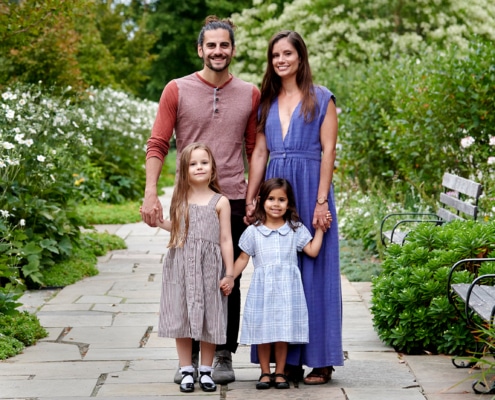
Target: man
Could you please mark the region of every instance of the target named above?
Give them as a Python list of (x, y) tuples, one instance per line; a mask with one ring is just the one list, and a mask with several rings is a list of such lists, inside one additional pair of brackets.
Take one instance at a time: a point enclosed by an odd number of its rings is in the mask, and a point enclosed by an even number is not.
[[(162, 168), (164, 158), (168, 153), (171, 138), (175, 129), (177, 153), (177, 160), (179, 160), (181, 150), (191, 142), (201, 142), (207, 144), (212, 151), (217, 165), (219, 182), (222, 192), (230, 201), (232, 234), (234, 246), (234, 259), (239, 255), (238, 240), (246, 227), (243, 221), (245, 210), (246, 182), (244, 176), (243, 147), (249, 161), (255, 144), (257, 116), (260, 93), (255, 86), (232, 76), (229, 72), (229, 65), (235, 53), (234, 26), (229, 20), (221, 20), (214, 16), (206, 17), (205, 23), (198, 37), (197, 49), (199, 57), (203, 59), (203, 70), (173, 81), (167, 84), (161, 97), (157, 115), (147, 147), (146, 166), (146, 181), (145, 196), (141, 210), (142, 220), (152, 227), (156, 226), (156, 221), (163, 218), (163, 210), (158, 198), (157, 182)], [(240, 276), (235, 283), (235, 287), (228, 299), (227, 344), (217, 346), (214, 363), (213, 379), (216, 383), (223, 384), (235, 381), (235, 376), (232, 366), (232, 353), (236, 352), (240, 318)], [(173, 381), (180, 384), (182, 376), (179, 369)], [(193, 352), (193, 361), (197, 353), (197, 347)]]

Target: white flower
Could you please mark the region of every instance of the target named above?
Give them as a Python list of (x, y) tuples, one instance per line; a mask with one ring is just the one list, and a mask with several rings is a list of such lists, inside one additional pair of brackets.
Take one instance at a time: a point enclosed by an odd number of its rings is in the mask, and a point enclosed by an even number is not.
[(490, 165), (495, 164), (495, 156), (492, 156), (488, 157), (487, 163)]
[(25, 226), (25, 219), (21, 219), (19, 222), (20, 227), (21, 226)]
[(489, 145), (491, 146), (495, 146), (495, 136), (491, 136), (489, 140)]
[(44, 162), (46, 158), (46, 157), (42, 155), (38, 155), (37, 158), (38, 161), (40, 162)]
[(7, 150), (13, 149), (15, 146), (14, 144), (7, 142), (2, 142), (2, 147)]
[(468, 136), (462, 139), (461, 140), (461, 145), (463, 148), (467, 148), (474, 144), (475, 140), (472, 136)]
[(10, 110), (7, 110), (6, 114), (6, 118), (9, 119), (13, 119), (15, 117), (15, 113), (14, 111), (9, 109)]
[(4, 210), (0, 210), (0, 213), (3, 218), (5, 218), (9, 217), (10, 213), (8, 211)]

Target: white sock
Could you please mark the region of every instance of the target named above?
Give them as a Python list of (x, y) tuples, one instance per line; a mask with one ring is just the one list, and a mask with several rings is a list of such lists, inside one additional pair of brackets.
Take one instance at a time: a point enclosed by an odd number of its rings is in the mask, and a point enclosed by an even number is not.
[[(183, 377), (181, 383), (182, 384), (190, 383), (194, 383), (194, 379), (192, 375), (183, 375)], [(182, 373), (184, 372), (188, 372), (192, 374), (194, 371), (194, 369), (192, 365), (188, 365), (190, 366), (185, 366), (180, 368), (180, 372)]]
[(207, 366), (201, 365), (198, 369), (200, 376), (200, 382), (204, 384), (205, 383), (210, 383), (214, 384), (214, 382), (211, 377), (211, 375), (201, 375), (201, 372), (205, 373), (206, 372), (212, 372), (212, 368), (211, 366)]

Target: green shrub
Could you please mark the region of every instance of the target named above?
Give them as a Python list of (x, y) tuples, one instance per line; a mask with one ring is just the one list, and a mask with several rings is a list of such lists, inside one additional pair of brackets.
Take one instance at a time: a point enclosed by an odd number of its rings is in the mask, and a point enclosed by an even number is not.
[(0, 333), (0, 361), (16, 355), (20, 353), (25, 347), (22, 342), (12, 337), (6, 336)]
[(87, 232), (82, 235), (81, 242), (79, 246), (75, 248), (72, 255), (68, 258), (63, 260), (44, 270), (42, 280), (43, 286), (50, 287), (62, 287), (76, 282), (86, 277), (98, 275), (97, 262), (97, 257), (105, 255), (108, 251), (126, 248), (125, 240), (115, 235), (105, 233)]
[[(447, 298), (447, 279), (450, 268), (456, 261), (464, 258), (491, 257), (495, 256), (495, 222), (483, 223), (468, 221), (454, 221), (438, 227), (432, 224), (421, 224), (411, 232), (404, 246), (393, 245), (388, 247), (382, 266), (382, 273), (372, 281), (372, 311), (374, 325), (380, 338), (387, 344), (392, 346), (398, 351), (410, 354), (418, 354), (426, 351), (434, 353), (461, 354), (473, 348), (473, 337)], [(465, 272), (459, 272), (454, 275), (455, 282), (470, 282), (475, 276)], [(483, 273), (495, 273), (495, 263), (487, 263), (479, 270)]]
[(485, 186), (485, 199), (481, 200), (482, 214), (493, 218), (492, 206), (495, 195), (495, 158), (493, 154), (495, 143), (495, 117), (490, 111), (495, 106), (495, 43), (473, 38), (468, 48), (461, 51), (453, 46), (451, 50), (426, 52), (420, 57), (405, 56), (387, 61), (377, 61), (365, 66), (356, 68), (356, 78), (348, 84), (348, 101), (342, 107), (342, 112), (339, 116), (339, 141), (342, 145), (339, 155), (339, 162), (348, 179), (358, 182), (359, 186), (367, 193), (369, 189), (368, 182), (377, 180), (389, 186), (395, 185), (399, 193), (407, 193), (411, 188), (426, 201), (438, 197), (442, 175), (447, 171), (478, 181)]
[(13, 315), (0, 315), (0, 334), (14, 338), (20, 341), (26, 346), (30, 346), (36, 343), (40, 339), (46, 337), (48, 334), (46, 330), (40, 325), (39, 321), (35, 315), (25, 311), (23, 312), (19, 312)]
[(0, 314), (0, 360), (14, 356), (22, 351), (26, 346), (30, 346), (34, 344), (40, 339), (48, 336), (48, 332), (40, 325), (39, 321), (35, 315), (25, 311), (23, 312), (16, 312), (15, 314), (11, 315)]

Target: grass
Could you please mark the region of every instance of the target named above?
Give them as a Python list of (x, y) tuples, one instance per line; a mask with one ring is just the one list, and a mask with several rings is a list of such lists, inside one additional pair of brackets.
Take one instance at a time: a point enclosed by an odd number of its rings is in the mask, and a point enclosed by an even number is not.
[(141, 206), (141, 202), (133, 201), (135, 202), (128, 202), (121, 204), (95, 203), (80, 206), (78, 211), (86, 220), (90, 225), (103, 224), (114, 224), (133, 223), (141, 221), (141, 217), (139, 211), (139, 207)]
[(362, 243), (358, 240), (348, 240), (340, 239), (340, 259), (341, 273), (346, 276), (349, 281), (356, 282), (370, 282), (372, 277), (380, 274), (381, 270), (381, 263), (372, 252), (363, 249)]

